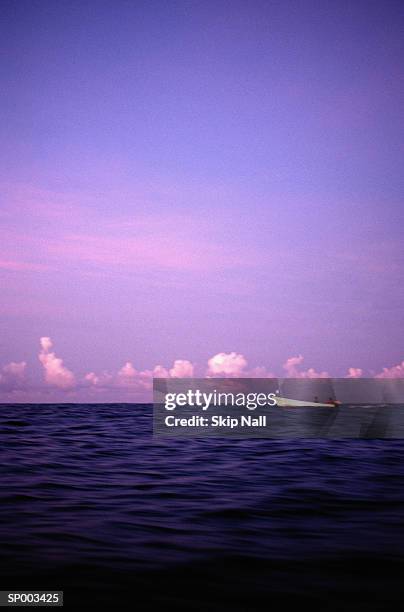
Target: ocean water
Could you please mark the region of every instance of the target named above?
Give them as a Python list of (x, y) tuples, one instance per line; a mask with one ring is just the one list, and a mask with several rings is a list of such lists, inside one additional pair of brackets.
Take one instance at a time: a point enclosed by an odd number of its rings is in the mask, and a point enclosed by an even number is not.
[(189, 610), (267, 610), (273, 605), (305, 605), (336, 610), (385, 610), (398, 605), (403, 595), (404, 545), (404, 440), (372, 439), (351, 440), (315, 439), (155, 439), (152, 435), (152, 407), (148, 405), (0, 405), (0, 536), (1, 588), (64, 589), (65, 606), (75, 608), (79, 602), (119, 606), (130, 597), (133, 602), (144, 596), (150, 604)]

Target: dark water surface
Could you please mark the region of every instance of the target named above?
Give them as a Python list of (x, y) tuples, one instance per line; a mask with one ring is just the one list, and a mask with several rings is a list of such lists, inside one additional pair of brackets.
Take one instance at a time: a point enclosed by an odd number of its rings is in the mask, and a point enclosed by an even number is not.
[(194, 610), (241, 610), (268, 609), (273, 606), (308, 604), (320, 609), (385, 610), (398, 605), (403, 594), (404, 568), (404, 440), (316, 440), (152, 439), (152, 406), (116, 404), (110, 405), (0, 405), (1, 450), (0, 509), (0, 559), (2, 570), (1, 588), (56, 588), (65, 590), (65, 605), (75, 607), (80, 600), (109, 603), (119, 609), (124, 599), (145, 597), (150, 606)]

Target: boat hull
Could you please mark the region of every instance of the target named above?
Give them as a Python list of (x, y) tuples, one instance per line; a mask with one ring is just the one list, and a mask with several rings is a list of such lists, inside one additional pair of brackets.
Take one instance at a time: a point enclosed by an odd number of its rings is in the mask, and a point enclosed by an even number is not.
[(280, 397), (276, 397), (276, 402), (279, 407), (326, 407), (328, 408), (336, 406), (334, 403), (330, 403), (310, 402), (303, 400), (296, 400), (288, 398)]

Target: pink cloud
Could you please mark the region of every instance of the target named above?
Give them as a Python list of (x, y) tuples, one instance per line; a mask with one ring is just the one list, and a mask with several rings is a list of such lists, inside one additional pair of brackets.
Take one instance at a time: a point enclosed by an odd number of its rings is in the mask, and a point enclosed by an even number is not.
[(152, 385), (153, 377), (167, 378), (172, 377), (189, 377), (193, 376), (194, 370), (194, 365), (190, 362), (186, 360), (175, 360), (172, 369), (167, 369), (160, 365), (156, 366), (153, 370), (148, 370), (138, 371), (129, 360), (118, 371), (115, 375), (105, 372), (99, 375), (93, 372), (88, 373), (84, 377), (84, 382), (89, 383), (91, 387), (95, 387), (107, 389), (122, 388), (126, 388), (134, 392), (139, 391), (151, 391)]
[(147, 370), (143, 371), (137, 371), (134, 367), (131, 362), (126, 362), (124, 366), (118, 371), (116, 378), (114, 382), (119, 386), (125, 386), (132, 387), (140, 389), (151, 389), (152, 383), (152, 372)]
[(227, 376), (234, 377), (241, 376), (247, 365), (247, 361), (243, 355), (234, 352), (228, 353), (220, 352), (208, 360), (208, 367), (207, 376)]
[(298, 355), (300, 356), (292, 357), (288, 358), (284, 365), (283, 366), (284, 370), (288, 373), (289, 376), (295, 376), (297, 373), (296, 365), (297, 366), (301, 364), (303, 360), (303, 355)]
[(175, 360), (173, 367), (169, 371), (170, 377), (175, 378), (182, 378), (193, 377), (194, 373), (194, 366), (190, 361), (186, 360)]
[(112, 374), (108, 372), (97, 374), (93, 372), (87, 373), (84, 377), (84, 383), (90, 386), (90, 388), (97, 389), (112, 390), (125, 389), (132, 393), (136, 393), (140, 391), (146, 391), (151, 392), (153, 374), (150, 370), (140, 371), (136, 370), (131, 362), (128, 361), (120, 368), (116, 374)]
[(84, 381), (89, 384), (93, 386), (104, 387), (110, 385), (113, 380), (113, 376), (107, 372), (103, 371), (100, 375), (93, 372), (87, 373), (84, 377)]
[(362, 376), (363, 372), (364, 371), (360, 368), (358, 368), (350, 367), (348, 370), (347, 378), (359, 378)]
[(12, 391), (20, 389), (24, 386), (26, 369), (26, 361), (20, 362), (11, 362), (3, 367), (0, 373), (0, 384), (1, 388), (8, 391)]
[(94, 372), (90, 372), (85, 375), (84, 380), (87, 381), (92, 384), (95, 385), (99, 384), (100, 380), (100, 377), (95, 374)]
[(69, 369), (64, 366), (63, 360), (57, 357), (54, 352), (49, 352), (52, 347), (52, 340), (48, 337), (43, 337), (40, 339), (41, 351), (38, 356), (42, 366), (43, 364), (45, 381), (48, 385), (57, 387), (61, 389), (72, 389), (75, 385), (75, 376)]
[(160, 365), (157, 365), (153, 370), (153, 377), (158, 378), (167, 378), (169, 377), (169, 373), (167, 369)]
[(304, 371), (300, 370), (297, 366), (301, 365), (304, 359), (302, 355), (288, 358), (283, 367), (287, 374), (287, 377), (294, 378), (326, 378), (330, 376), (326, 371), (318, 372), (312, 368)]
[(382, 371), (374, 377), (379, 378), (404, 378), (404, 361), (399, 364), (390, 368), (384, 367)]
[(20, 378), (24, 376), (25, 375), (26, 365), (27, 365), (25, 361), (21, 361), (23, 362), (11, 362), (5, 366), (3, 367), (3, 371), (7, 374)]
[(48, 337), (41, 337), (40, 339), (40, 343), (43, 351), (47, 352), (51, 349), (52, 345), (52, 342), (50, 338)]
[(136, 377), (137, 373), (131, 362), (126, 362), (124, 366), (120, 369), (118, 373), (118, 377), (124, 379), (132, 379)]

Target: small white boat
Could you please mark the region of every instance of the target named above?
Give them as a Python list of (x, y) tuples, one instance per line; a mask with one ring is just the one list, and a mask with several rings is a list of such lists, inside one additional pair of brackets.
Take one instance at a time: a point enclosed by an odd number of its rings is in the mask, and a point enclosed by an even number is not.
[(333, 407), (337, 404), (340, 402), (319, 403), (321, 402), (310, 402), (303, 400), (298, 400), (282, 397), (277, 396), (276, 401), (277, 405), (281, 407), (326, 407), (328, 408)]

